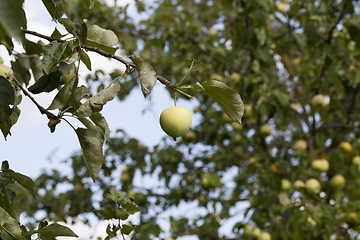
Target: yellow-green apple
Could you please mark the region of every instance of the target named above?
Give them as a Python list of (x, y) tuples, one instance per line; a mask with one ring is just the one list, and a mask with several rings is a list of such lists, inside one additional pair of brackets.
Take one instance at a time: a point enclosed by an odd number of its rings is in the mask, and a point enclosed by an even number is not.
[(317, 223), (316, 222), (311, 216), (308, 216), (307, 221), (309, 223), (313, 226), (316, 226)]
[(301, 180), (296, 180), (293, 185), (295, 185), (293, 186), (297, 189), (299, 189), (305, 186), (305, 183)]
[(239, 82), (241, 79), (241, 75), (239, 73), (235, 72), (230, 75), (230, 80), (235, 82)]
[(13, 81), (14, 77), (14, 73), (13, 70), (9, 67), (3, 64), (0, 64), (0, 76), (2, 76), (7, 79), (8, 79), (8, 81), (13, 85), (11, 86), (15, 86), (17, 84)]
[(248, 104), (245, 104), (244, 107), (244, 112), (243, 116), (244, 118), (248, 118), (251, 117), (252, 113), (252, 106)]
[(325, 96), (321, 94), (317, 94), (312, 98), (311, 102), (313, 106), (318, 107), (323, 107), (327, 106), (327, 104), (325, 100)]
[(242, 130), (243, 129), (243, 125), (242, 125), (238, 122), (232, 122), (231, 124), (233, 128), (233, 130), (238, 131)]
[(261, 126), (260, 129), (260, 134), (263, 136), (269, 136), (271, 134), (272, 130), (271, 126), (267, 124), (265, 124)]
[(319, 181), (318, 180), (314, 178), (311, 178), (307, 180), (305, 184), (305, 187), (307, 191), (308, 192), (312, 194), (317, 194), (319, 193), (321, 189), (321, 185)]
[(73, 68), (71, 70), (69, 74), (63, 74), (61, 79), (61, 83), (64, 84), (65, 84), (71, 80), (74, 75), (75, 71), (75, 66), (73, 63)]
[(352, 145), (348, 142), (345, 141), (340, 143), (340, 148), (346, 152), (351, 152), (352, 150)]
[(166, 109), (161, 113), (160, 118), (160, 123), (161, 127), (166, 134), (174, 138), (181, 136), (187, 132), (190, 128), (192, 123), (192, 117), (191, 113), (187, 108), (179, 106), (175, 106)]
[(307, 149), (307, 142), (303, 140), (297, 140), (294, 145), (293, 148), (298, 151), (303, 151)]
[(330, 180), (330, 184), (333, 188), (338, 189), (342, 188), (344, 187), (346, 182), (344, 177), (340, 174), (337, 174), (333, 176)]
[(355, 156), (352, 158), (352, 162), (355, 166), (356, 165), (360, 166), (360, 156)]
[(325, 172), (329, 170), (329, 162), (325, 159), (317, 159), (312, 162), (312, 167), (313, 169), (321, 172)]
[(258, 240), (271, 240), (271, 235), (267, 232), (263, 232), (258, 236)]
[(196, 137), (196, 133), (193, 131), (189, 131), (185, 133), (184, 138), (186, 140), (191, 141), (195, 139)]
[(282, 179), (281, 182), (281, 190), (284, 191), (288, 191), (291, 187), (291, 182), (287, 179)]

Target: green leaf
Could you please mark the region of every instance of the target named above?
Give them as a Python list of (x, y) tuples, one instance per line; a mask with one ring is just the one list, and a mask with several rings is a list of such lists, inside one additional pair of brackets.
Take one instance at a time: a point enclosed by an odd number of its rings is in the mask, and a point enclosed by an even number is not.
[(36, 94), (44, 92), (50, 92), (52, 91), (60, 85), (60, 79), (63, 73), (58, 69), (53, 69), (53, 71), (48, 74), (45, 74), (37, 81), (31, 86), (28, 89), (31, 93)]
[(0, 76), (0, 121), (5, 121), (12, 114), (13, 110), (10, 105), (14, 105), (15, 103), (15, 92), (14, 88), (8, 80), (2, 76)]
[(117, 208), (115, 212), (115, 217), (116, 219), (125, 220), (129, 217), (129, 213), (123, 208)]
[(99, 127), (102, 131), (106, 140), (109, 140), (110, 138), (110, 132), (109, 127), (107, 123), (105, 118), (99, 113), (95, 113), (95, 114), (90, 115), (90, 119), (94, 122), (95, 125)]
[(13, 37), (18, 41), (22, 41), (24, 37), (24, 35), (21, 29), (22, 28), (26, 29), (26, 18), (25, 13), (22, 7), (24, 1), (22, 0), (15, 1), (11, 0), (0, 0), (0, 24), (4, 29), (7, 34)]
[(132, 61), (136, 64), (136, 69), (138, 72), (138, 78), (141, 86), (142, 92), (145, 98), (149, 96), (151, 92), (157, 81), (157, 76), (155, 71), (151, 65), (143, 61), (139, 55), (135, 54), (130, 54), (129, 56)]
[(89, 172), (94, 182), (98, 176), (100, 170), (102, 165), (105, 161), (104, 157), (103, 156), (102, 144), (100, 139), (98, 133), (93, 131), (89, 129), (79, 128), (77, 128), (76, 131), (81, 147), (86, 165)]
[(72, 54), (72, 50), (70, 46), (69, 45), (70, 42), (62, 43), (58, 43), (57, 41), (53, 41), (48, 45), (44, 46), (42, 51), (43, 55), (42, 63), (45, 73), (49, 74), (50, 70), (60, 62), (65, 60), (66, 59)]
[(113, 47), (116, 46), (118, 42), (118, 38), (114, 32), (113, 31), (104, 29), (96, 25), (89, 25), (88, 23), (87, 29), (87, 33), (85, 45), (96, 47), (112, 54), (116, 54), (115, 53), (118, 48), (119, 47)]
[(74, 30), (72, 31), (75, 37), (79, 40), (80, 44), (84, 44), (86, 42), (87, 34), (88, 31), (86, 23), (82, 22), (83, 23), (75, 23), (74, 26)]
[(28, 55), (24, 54), (16, 54), (15, 59), (16, 59), (15, 62), (11, 62), (12, 68), (15, 74), (15, 78), (21, 83), (25, 83), (25, 85), (28, 85), (30, 81), (31, 77), (31, 75), (29, 71), (30, 67), (30, 58)]
[(55, 238), (60, 236), (67, 237), (78, 237), (71, 229), (65, 226), (61, 225), (57, 223), (53, 223), (49, 225), (45, 227), (44, 227), (37, 231), (39, 234), (41, 239), (48, 238)]
[(191, 67), (190, 71), (200, 69), (205, 67), (205, 64), (202, 62), (198, 60), (194, 59), (187, 59), (183, 60), (185, 61), (189, 68)]
[(9, 219), (2, 227), (2, 229), (6, 231), (9, 235), (16, 239), (22, 240), (22, 231), (18, 222), (13, 218), (9, 218)]
[(107, 205), (105, 209), (102, 209), (96, 210), (94, 211), (98, 213), (106, 220), (108, 220), (114, 218), (114, 210), (111, 206)]
[(61, 0), (42, 0), (43, 3), (47, 9), (52, 18), (57, 19), (61, 17), (64, 13), (64, 11), (60, 5), (61, 5)]
[(8, 174), (23, 187), (37, 195), (38, 195), (38, 190), (35, 184), (30, 177), (24, 175), (9, 169), (10, 170), (4, 170), (4, 172)]
[(61, 108), (65, 106), (68, 102), (70, 98), (73, 93), (74, 86), (76, 86), (78, 81), (77, 82), (76, 76), (74, 73), (74, 77), (62, 87), (55, 97), (50, 105), (47, 109), (48, 110), (60, 109)]
[(68, 104), (74, 108), (74, 109), (78, 109), (81, 105), (81, 101), (84, 97), (88, 96), (92, 95), (91, 94), (88, 88), (83, 85), (79, 87), (78, 87), (75, 91), (71, 96), (68, 102)]
[(90, 72), (92, 69), (91, 65), (91, 61), (89, 57), (85, 51), (83, 50), (81, 50), (81, 60), (85, 65)]
[(74, 26), (75, 23), (73, 22), (68, 18), (61, 18), (57, 20), (59, 21), (58, 22), (63, 25), (68, 32), (71, 33), (73, 32)]
[(226, 85), (222, 82), (214, 80), (209, 80), (200, 84), (198, 81), (194, 86), (194, 88), (205, 93), (215, 100), (229, 117), (232, 121), (236, 121), (241, 123), (241, 119), (243, 115), (244, 109), (244, 104), (239, 93), (233, 90)]
[(18, 221), (19, 221), (21, 210), (21, 206), (15, 201), (10, 202), (8, 198), (4, 193), (4, 191), (0, 192), (0, 207), (4, 209), (11, 217)]
[(8, 184), (12, 181), (12, 177), (11, 176), (4, 172), (0, 172), (0, 191), (2, 191), (5, 187)]
[(103, 106), (104, 105), (109, 101), (111, 101), (118, 93), (121, 87), (119, 82), (118, 81), (113, 84), (114, 85), (109, 86), (94, 96), (89, 99), (80, 106), (73, 114), (79, 117), (87, 117), (102, 110)]
[(132, 226), (126, 225), (122, 225), (121, 232), (122, 233), (126, 235), (128, 235), (133, 231), (134, 227)]

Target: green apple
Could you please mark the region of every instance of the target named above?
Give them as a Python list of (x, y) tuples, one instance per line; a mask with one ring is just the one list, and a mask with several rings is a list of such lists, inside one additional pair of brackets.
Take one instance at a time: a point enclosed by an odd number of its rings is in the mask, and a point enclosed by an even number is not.
[(263, 136), (269, 136), (271, 134), (272, 130), (271, 126), (266, 124), (265, 124), (261, 126), (260, 129), (260, 134)]
[(136, 194), (133, 190), (129, 190), (127, 193), (128, 196), (134, 197)]
[(217, 35), (218, 31), (218, 30), (212, 28), (212, 30), (211, 28), (208, 32), (210, 36), (214, 36)]
[(11, 86), (15, 86), (17, 84), (13, 81), (14, 77), (14, 73), (13, 70), (9, 67), (3, 64), (0, 64), (0, 76), (2, 76), (7, 79), (8, 79), (8, 81), (13, 85)]
[(250, 224), (246, 224), (243, 229), (244, 230), (243, 235), (248, 237), (252, 237), (255, 238), (259, 236), (261, 232), (260, 228), (254, 226)]
[(338, 189), (342, 188), (344, 187), (346, 182), (344, 177), (340, 174), (337, 174), (333, 176), (330, 180), (330, 184), (333, 188)]
[(190, 141), (194, 140), (196, 137), (196, 133), (193, 131), (189, 131), (185, 133), (184, 138), (185, 140)]
[(305, 189), (311, 194), (317, 194), (319, 193), (321, 189), (321, 185), (319, 181), (318, 180), (314, 178), (311, 178), (307, 180), (305, 184)]
[(352, 163), (355, 165), (360, 166), (360, 156), (354, 156), (352, 159)]
[(223, 76), (219, 74), (215, 73), (213, 74), (212, 74), (210, 78), (211, 78), (211, 80), (223, 81)]
[(313, 169), (321, 172), (325, 172), (329, 170), (329, 162), (325, 159), (317, 159), (313, 161), (312, 162), (312, 167)]
[(357, 212), (351, 212), (348, 214), (347, 221), (350, 223), (356, 223), (355, 219), (357, 214), (355, 213)]
[(290, 107), (296, 111), (300, 110), (299, 109), (298, 104), (294, 103), (292, 103), (291, 102)]
[(174, 138), (184, 135), (190, 128), (192, 123), (192, 117), (191, 113), (187, 108), (179, 106), (176, 106), (165, 109), (161, 114), (160, 117), (160, 123), (161, 127), (166, 134)]
[(205, 174), (203, 175), (201, 180), (204, 187), (209, 187), (210, 185), (209, 181), (209, 177), (208, 174)]
[(314, 107), (323, 107), (327, 106), (327, 104), (325, 100), (325, 96), (321, 94), (317, 94), (312, 98), (311, 102)]
[(195, 113), (200, 112), (201, 108), (199, 107), (195, 107), (193, 111)]
[(349, 154), (352, 150), (352, 145), (348, 142), (345, 141), (340, 143), (340, 148), (346, 152), (349, 152)]
[(235, 82), (239, 82), (241, 79), (241, 75), (239, 73), (235, 72), (230, 75), (230, 80)]
[(234, 142), (240, 142), (242, 137), (241, 136), (240, 134), (236, 134), (234, 137)]
[(258, 240), (271, 240), (271, 235), (267, 232), (263, 232), (258, 236)]
[(290, 181), (287, 179), (282, 179), (281, 182), (281, 190), (284, 191), (288, 191), (291, 187), (292, 186)]
[(248, 104), (245, 104), (244, 107), (244, 112), (243, 116), (244, 118), (248, 118), (251, 117), (252, 113), (252, 106)]
[(260, 228), (256, 227), (253, 229), (252, 235), (254, 238), (258, 238), (261, 233), (261, 232)]
[(64, 84), (65, 84), (71, 80), (74, 75), (75, 71), (75, 66), (73, 63), (73, 68), (71, 70), (69, 74), (63, 74), (61, 79), (61, 83)]
[(308, 216), (307, 221), (309, 223), (313, 226), (316, 226), (317, 223), (316, 222), (311, 216)]
[(243, 129), (243, 125), (238, 122), (232, 122), (231, 124), (233, 128), (233, 130), (237, 131), (241, 131)]
[(307, 142), (303, 140), (297, 140), (294, 145), (293, 148), (298, 151), (303, 151), (307, 149)]
[(295, 185), (293, 186), (297, 189), (299, 189), (305, 186), (305, 183), (301, 180), (296, 180), (293, 185)]
[(124, 172), (123, 172), (120, 177), (120, 181), (122, 182), (126, 182), (130, 180), (130, 175), (128, 173)]
[(280, 12), (284, 12), (286, 9), (286, 4), (285, 3), (281, 3), (278, 5), (278, 9)]
[(224, 112), (222, 115), (222, 121), (224, 124), (231, 123), (232, 123), (232, 121), (230, 117)]
[(250, 224), (246, 224), (243, 229), (244, 230), (243, 235), (248, 236), (252, 236), (253, 231), (255, 228), (254, 226)]
[(0, 64), (3, 64), (3, 60), (1, 56), (0, 57)]

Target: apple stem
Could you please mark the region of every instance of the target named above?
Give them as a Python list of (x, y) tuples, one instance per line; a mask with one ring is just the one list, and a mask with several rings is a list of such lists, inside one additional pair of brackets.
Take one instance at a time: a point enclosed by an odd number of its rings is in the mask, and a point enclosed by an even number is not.
[(174, 97), (174, 106), (176, 106), (176, 91), (175, 90), (173, 91)]

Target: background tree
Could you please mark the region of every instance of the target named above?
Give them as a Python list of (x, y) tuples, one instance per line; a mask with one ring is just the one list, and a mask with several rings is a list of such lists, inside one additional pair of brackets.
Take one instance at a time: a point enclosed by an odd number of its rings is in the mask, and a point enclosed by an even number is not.
[[(272, 239), (357, 239), (360, 219), (358, 193), (359, 176), (358, 105), (358, 32), (359, 28), (358, 1), (222, 1), (185, 0), (181, 1), (135, 2), (145, 20), (138, 22), (128, 16), (126, 7), (109, 7), (104, 3), (96, 1), (91, 9), (81, 1), (60, 1), (55, 10), (48, 10), (56, 20), (62, 15), (61, 9), (65, 9), (68, 19), (75, 23), (75, 35), (83, 29), (83, 19), (115, 33), (123, 50), (137, 53), (156, 70), (157, 74), (163, 76), (173, 84), (178, 83), (189, 69), (189, 61), (182, 60), (195, 58), (205, 64), (204, 68), (191, 72), (182, 82), (194, 87), (184, 90), (199, 100), (199, 106), (194, 109), (194, 114), (201, 115), (201, 123), (175, 142), (169, 137), (152, 149), (129, 137), (121, 129), (105, 143), (105, 163), (99, 171), (99, 179), (93, 184), (82, 155), (74, 155), (69, 161), (73, 169), (72, 176), (63, 176), (61, 172), (44, 173), (34, 183), (46, 193), (40, 198), (33, 198), (26, 192), (17, 195), (28, 216), (33, 217), (38, 210), (45, 210), (49, 220), (65, 220), (69, 216), (74, 217), (96, 210), (99, 203), (105, 210), (108, 201), (119, 202), (124, 198), (108, 197), (113, 187), (134, 198), (140, 210), (140, 222), (134, 231), (133, 239), (144, 239), (195, 235), (200, 239), (269, 239), (269, 232)], [(221, 81), (240, 93), (246, 103), (242, 124), (230, 121), (208, 91), (195, 91), (197, 82), (203, 83), (209, 80)], [(162, 233), (165, 229), (160, 220), (161, 214), (180, 206), (184, 202), (198, 204), (190, 211), (198, 214), (175, 214), (169, 218), (170, 230)], [(122, 101), (137, 84), (136, 75), (132, 74), (122, 80), (122, 90), (116, 94)], [(221, 234), (218, 230), (240, 215), (247, 217), (233, 226), (232, 233)], [(88, 85), (101, 91), (104, 87), (95, 74), (88, 77)], [(54, 196), (54, 189), (61, 184), (70, 184), (73, 189)], [(250, 203), (245, 212), (236, 211), (241, 202)], [(97, 193), (107, 195), (101, 202), (91, 198)], [(150, 186), (139, 184), (154, 178), (154, 184)], [(68, 21), (58, 19), (71, 32)], [(105, 213), (100, 211), (98, 217), (113, 218)], [(66, 7), (68, 2), (72, 2), (71, 9)], [(112, 79), (120, 75), (113, 72)], [(176, 97), (187, 97), (180, 93)]]

